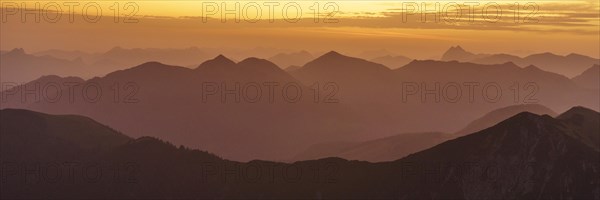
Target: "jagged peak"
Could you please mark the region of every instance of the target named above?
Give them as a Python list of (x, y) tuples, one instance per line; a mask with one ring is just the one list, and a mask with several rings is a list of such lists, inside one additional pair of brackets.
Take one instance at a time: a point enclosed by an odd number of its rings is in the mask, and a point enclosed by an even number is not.
[(466, 51), (459, 45), (455, 46), (451, 46), (450, 50), (451, 48), (451, 50), (462, 51)]
[(454, 53), (471, 53), (467, 51), (459, 45), (455, 46), (451, 46), (446, 52), (447, 53), (451, 52)]
[(451, 46), (442, 56), (442, 60), (468, 60), (472, 58), (475, 54), (472, 53), (465, 50), (460, 46), (456, 45), (458, 46)]
[(24, 49), (22, 48), (15, 48), (10, 51), (5, 54), (8, 54), (23, 55), (27, 54), (26, 53)]

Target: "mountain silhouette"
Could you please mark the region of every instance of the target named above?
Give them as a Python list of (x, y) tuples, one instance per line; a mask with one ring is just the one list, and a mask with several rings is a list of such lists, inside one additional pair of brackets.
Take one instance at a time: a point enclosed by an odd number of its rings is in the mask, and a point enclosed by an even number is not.
[[(444, 133), (408, 133), (362, 142), (330, 142), (313, 145), (305, 151), (297, 155), (293, 160), (306, 160), (330, 157), (338, 157), (350, 160), (361, 160), (373, 162), (390, 161), (399, 159), (405, 156), (434, 146), (444, 141), (468, 134), (477, 132), (492, 126), (510, 117), (522, 112), (527, 112), (545, 115), (556, 116), (557, 114), (548, 108), (538, 104), (524, 104), (505, 107), (493, 111), (470, 123), (464, 128), (453, 135)], [(593, 115), (587, 117), (593, 119)], [(595, 124), (592, 120), (589, 124)], [(588, 112), (595, 112), (590, 110)]]
[[(148, 62), (128, 69), (115, 71), (104, 76), (90, 79), (83, 82), (70, 93), (69, 88), (62, 87), (62, 98), (57, 102), (42, 101), (38, 102), (27, 101), (23, 102), (19, 91), (8, 96), (7, 101), (0, 106), (4, 108), (23, 108), (55, 114), (78, 114), (92, 117), (100, 122), (128, 133), (131, 137), (150, 136), (166, 139), (175, 143), (195, 147), (200, 147), (228, 158), (239, 160), (257, 159), (287, 159), (310, 144), (325, 138), (333, 139), (340, 136), (355, 137), (358, 132), (351, 124), (358, 121), (355, 114), (348, 111), (340, 104), (321, 104), (314, 102), (314, 92), (272, 63), (264, 59), (248, 58), (230, 67), (218, 65), (207, 67), (212, 63), (227, 63), (231, 66), (232, 61), (224, 62), (214, 62), (208, 61), (196, 69), (167, 65), (157, 62)], [(219, 91), (209, 95), (204, 90), (207, 83), (218, 87), (221, 91), (234, 89), (238, 83), (237, 94), (224, 95)], [(97, 101), (92, 102), (84, 98), (84, 92), (91, 93), (93, 98), (95, 90), (87, 91), (82, 89), (89, 85), (98, 87), (102, 92)], [(293, 101), (285, 99), (292, 97), (298, 88), (304, 93), (299, 100)], [(292, 95), (284, 96), (284, 85), (296, 84), (290, 90)], [(41, 79), (34, 82), (42, 86), (50, 84)], [(272, 91), (265, 86), (266, 82), (274, 84)], [(332, 129), (330, 124), (339, 124), (341, 128)], [(217, 61), (226, 59), (216, 57)], [(157, 126), (148, 127), (149, 123)], [(247, 90), (249, 84), (254, 85)], [(230, 145), (238, 146), (232, 149)], [(73, 96), (72, 102), (68, 97)]]
[(198, 66), (197, 70), (213, 70), (209, 68), (213, 68), (220, 67), (229, 68), (233, 67), (236, 63), (223, 55), (222, 56), (221, 54), (216, 57), (210, 60), (208, 60), (204, 62), (199, 66)]
[(599, 89), (600, 87), (600, 65), (594, 65), (579, 75), (572, 78), (573, 81), (582, 87), (586, 88), (595, 89)]
[[(595, 195), (592, 188), (597, 188), (599, 181), (595, 178), (598, 173), (595, 169), (599, 160), (597, 151), (583, 144), (568, 133), (572, 127), (565, 126), (562, 120), (553, 118), (547, 115), (542, 116), (530, 113), (524, 112), (505, 120), (494, 126), (472, 134), (442, 143), (430, 149), (408, 156), (400, 160), (409, 163), (467, 163), (473, 161), (481, 165), (495, 168), (503, 174), (495, 178), (477, 177), (467, 180), (463, 177), (458, 179), (438, 179), (440, 184), (435, 184), (431, 187), (412, 186), (410, 194), (415, 196), (426, 195), (444, 196), (444, 198), (461, 198), (478, 199), (490, 196), (505, 198), (516, 198), (533, 197), (548, 198), (558, 196), (573, 198), (591, 198)], [(459, 165), (444, 165), (438, 173), (447, 177), (464, 176), (465, 169)]]
[[(70, 103), (67, 103), (77, 95), (72, 93), (68, 93), (70, 89), (66, 87), (70, 87), (73, 88), (80, 85), (86, 81), (84, 79), (77, 77), (61, 77), (53, 75), (46, 76), (43, 76), (35, 80), (8, 88), (6, 90), (0, 91), (0, 95), (2, 95), (2, 102), (0, 105), (0, 109), (9, 108), (18, 108), (25, 109), (33, 106), (29, 106), (29, 104), (39, 104), (48, 103), (52, 104), (62, 102), (60, 101), (68, 102), (64, 104), (67, 105)], [(50, 107), (45, 107), (44, 112), (51, 113), (55, 113), (68, 114), (60, 111), (64, 108), (61, 106)], [(29, 95), (24, 91), (30, 91)]]
[[(430, 120), (441, 122), (435, 126), (448, 128), (434, 130), (444, 132), (455, 132), (474, 120), (493, 110), (517, 104), (531, 103), (542, 104), (553, 110), (565, 110), (575, 105), (582, 105), (594, 109), (598, 109), (597, 102), (599, 98), (598, 92), (580, 87), (568, 78), (558, 74), (541, 70), (535, 66), (530, 66), (522, 68), (512, 63), (486, 65), (453, 61), (415, 60), (403, 67), (393, 71), (397, 87), (384, 91), (385, 95), (393, 91), (403, 91), (402, 84), (412, 84), (417, 90), (416, 94), (402, 96), (403, 92), (396, 92), (397, 96), (393, 97), (397, 103), (387, 109), (399, 108), (394, 112), (405, 113), (411, 113), (411, 117), (394, 121), (410, 120), (411, 124), (403, 127), (420, 126), (425, 127)], [(486, 85), (501, 88), (502, 92), (484, 91)], [(444, 87), (448, 88), (453, 85), (461, 90), (448, 90), (449, 94), (443, 94)], [(434, 90), (431, 95), (423, 96), (424, 85), (428, 90)], [(489, 101), (490, 94), (499, 95), (497, 101)], [(472, 93), (465, 84), (474, 84)], [(408, 130), (403, 131), (421, 131), (424, 129)], [(575, 95), (581, 98), (570, 98)], [(459, 112), (462, 117), (456, 117)], [(452, 97), (457, 97), (453, 101)]]
[(405, 133), (383, 138), (362, 142), (335, 142), (317, 144), (310, 147), (305, 151), (295, 156), (293, 160), (311, 160), (332, 157), (337, 157), (350, 160), (357, 160), (373, 162), (394, 161), (416, 152), (429, 148), (454, 137), (453, 135), (442, 133), (433, 132), (431, 133)]
[(502, 108), (494, 110), (486, 114), (480, 118), (470, 123), (464, 128), (456, 133), (454, 134), (463, 135), (477, 132), (479, 131), (492, 126), (500, 122), (509, 117), (517, 114), (523, 112), (527, 112), (534, 113), (539, 115), (543, 115), (556, 116), (556, 113), (550, 109), (542, 105), (536, 104), (523, 104), (521, 105), (515, 105)]
[[(495, 109), (522, 103), (526, 97), (553, 110), (565, 110), (576, 104), (598, 110), (598, 91), (582, 88), (566, 77), (531, 66), (523, 68), (511, 63), (488, 65), (450, 61), (414, 61), (401, 68), (392, 70), (382, 65), (330, 51), (289, 74), (267, 60), (255, 58), (245, 59), (237, 63), (223, 56), (204, 62), (194, 69), (152, 62), (148, 62), (128, 69), (115, 71), (104, 76), (88, 79), (74, 90), (74, 104), (68, 101), (69, 88), (63, 88), (61, 102), (22, 102), (19, 94), (5, 95), (9, 98), (0, 105), (3, 108), (21, 108), (53, 114), (75, 114), (87, 116), (124, 132), (132, 137), (151, 136), (167, 140), (179, 145), (184, 145), (213, 152), (230, 159), (245, 161), (252, 159), (287, 160), (307, 149), (311, 145), (329, 141), (369, 141), (405, 133), (430, 132), (455, 132), (474, 120)], [(451, 82), (461, 84), (473, 82), (479, 84), (473, 95), (474, 99), (471, 103), (466, 88), (458, 102), (443, 101), (435, 102), (434, 95), (428, 95), (424, 102), (420, 93), (403, 97), (403, 84), (412, 83), (430, 88), (437, 82), (441, 88)], [(483, 100), (482, 87), (488, 83), (496, 83), (503, 89), (501, 99), (494, 102)], [(102, 94), (98, 100), (94, 102), (84, 99), (82, 88), (87, 85), (101, 86)], [(295, 96), (298, 87), (303, 92), (301, 98), (294, 102), (284, 99)], [(529, 83), (536, 83), (537, 91), (525, 86)], [(207, 93), (207, 83), (215, 89), (212, 93)], [(274, 83), (272, 93), (265, 83)], [(517, 96), (511, 88), (520, 89)], [(223, 89), (233, 91), (228, 94)], [(41, 81), (42, 86), (49, 82)], [(116, 94), (115, 88), (120, 88)]]
[(600, 151), (600, 127), (597, 125), (600, 124), (600, 116), (597, 112), (584, 107), (574, 107), (563, 113), (556, 118), (565, 122), (568, 126), (572, 128), (571, 135), (583, 143), (593, 148), (597, 151)]
[(473, 53), (469, 52), (465, 50), (460, 46), (452, 46), (442, 55), (441, 60), (444, 61), (458, 61), (465, 62), (470, 61), (477, 58), (477, 57), (481, 57), (483, 55), (477, 55)]
[(547, 52), (543, 53), (534, 54), (522, 57), (506, 54), (475, 54), (467, 51), (458, 46), (456, 47), (451, 47), (442, 57), (442, 61), (452, 61), (452, 60), (464, 62), (471, 62), (481, 64), (499, 64), (508, 62), (512, 62), (520, 66), (526, 66), (533, 65), (538, 67), (543, 70), (560, 74), (568, 77), (572, 77), (577, 75), (584, 71), (588, 67), (596, 64), (600, 64), (600, 59), (573, 53), (563, 56)]
[(302, 67), (301, 71), (305, 73), (310, 73), (311, 71), (326, 72), (333, 73), (333, 70), (339, 70), (338, 73), (357, 73), (364, 72), (377, 73), (386, 72), (390, 70), (383, 65), (370, 62), (363, 59), (346, 56), (339, 53), (335, 51), (330, 51), (314, 60), (309, 62)]
[(265, 59), (253, 58), (248, 58), (236, 63), (222, 55), (220, 55), (212, 59), (204, 62), (195, 69), (196, 73), (204, 79), (213, 80), (222, 80), (255, 81), (259, 80), (282, 81), (282, 82), (287, 81), (291, 82), (295, 79), (292, 77), (275, 64)]
[[(266, 161), (236, 162), (223, 159), (207, 152), (174, 145), (153, 137), (141, 137), (134, 140), (125, 138), (85, 117), (77, 116), (54, 116), (22, 110), (0, 110), (2, 122), (2, 159), (7, 173), (2, 186), (2, 198), (33, 198), (37, 197), (76, 198), (102, 197), (107, 198), (197, 198), (228, 199), (236, 197), (249, 198), (290, 198), (359, 199), (371, 197), (383, 198), (436, 199), (479, 199), (492, 196), (502, 198), (549, 198), (557, 196), (576, 199), (595, 199), (600, 182), (597, 178), (600, 159), (596, 150), (586, 144), (572, 132), (582, 130), (580, 125), (597, 120), (600, 113), (579, 106), (561, 114), (565, 119), (523, 112), (513, 116), (493, 126), (472, 134), (447, 141), (425, 150), (394, 161), (373, 163), (332, 158), (284, 163)], [(80, 159), (88, 163), (97, 163), (97, 169), (115, 171), (114, 164), (124, 164), (124, 179), (117, 178), (109, 173), (94, 181), (81, 181), (75, 184), (66, 179), (37, 179), (35, 184), (23, 183), (19, 173), (14, 173), (13, 163), (53, 162), (58, 163)], [(120, 138), (117, 146), (108, 145), (106, 150), (80, 148), (79, 144), (97, 144), (115, 137)], [(90, 143), (68, 138), (76, 138), (78, 134), (108, 136)], [(46, 125), (59, 125), (60, 130), (54, 131)], [(68, 137), (53, 137), (65, 132), (71, 132)], [(304, 175), (292, 176), (289, 168)], [(79, 181), (85, 177), (75, 176)], [(68, 170), (59, 166), (59, 170)]]
[[(60, 149), (76, 149), (90, 151), (98, 151), (105, 152), (128, 142), (130, 138), (123, 134), (93, 120), (87, 117), (72, 115), (52, 115), (25, 110), (13, 109), (4, 109), (0, 111), (0, 120), (2, 123), (2, 160), (13, 161), (17, 159), (33, 158), (38, 159), (48, 159), (54, 157), (51, 153), (60, 153), (77, 154), (79, 151), (67, 152), (60, 152), (50, 147), (54, 146)], [(36, 155), (28, 154), (36, 151), (42, 152), (49, 157), (43, 157)], [(16, 152), (9, 151), (17, 148), (30, 149), (30, 151)]]
[(86, 69), (84, 63), (76, 61), (64, 60), (49, 56), (37, 56), (26, 53), (24, 49), (20, 48), (16, 48), (1, 55), (0, 56), (0, 66), (2, 71), (1, 78), (3, 82), (11, 82), (21, 84), (35, 79), (45, 75), (77, 76), (84, 74)]
[[(579, 87), (567, 77), (557, 74), (541, 70), (536, 66), (529, 66), (522, 68), (511, 62), (502, 64), (485, 65), (452, 61), (447, 62), (427, 60), (425, 61), (414, 61), (399, 69), (394, 70), (396, 77), (405, 81), (432, 83), (438, 82), (442, 83), (453, 82), (461, 83), (470, 82), (475, 82), (482, 85), (490, 83), (501, 85), (507, 93), (510, 92), (508, 88), (515, 87), (517, 82), (522, 90), (526, 89), (526, 84), (537, 86), (538, 90), (535, 93), (538, 102), (555, 110), (563, 110), (572, 107), (569, 105), (584, 105), (596, 109), (597, 107), (592, 101), (598, 98), (596, 92)], [(580, 102), (562, 103), (573, 101), (568, 98), (570, 93), (579, 93), (577, 94), (572, 94), (577, 96), (586, 94), (587, 98), (579, 99)], [(562, 97), (560, 95), (567, 95)]]
[[(346, 56), (334, 51), (330, 51), (303, 66), (299, 69), (291, 72), (294, 77), (301, 81), (306, 85), (312, 85), (316, 83), (324, 84), (329, 83), (333, 83), (340, 86), (339, 95), (349, 102), (355, 99), (370, 99), (371, 95), (381, 95), (380, 90), (385, 88), (391, 84), (391, 70), (383, 65), (368, 61), (363, 59)], [(377, 86), (378, 90), (371, 90)]]

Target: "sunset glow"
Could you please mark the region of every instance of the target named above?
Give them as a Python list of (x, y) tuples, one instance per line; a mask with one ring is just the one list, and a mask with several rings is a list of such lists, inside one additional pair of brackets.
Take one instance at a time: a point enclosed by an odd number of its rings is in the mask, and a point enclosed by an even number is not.
[[(285, 40), (291, 48), (318, 51), (329, 49), (316, 48), (312, 43), (336, 44), (336, 48), (342, 51), (356, 52), (356, 45), (339, 44), (338, 38), (356, 38), (362, 48), (391, 50), (416, 57), (427, 58), (440, 52), (426, 53), (432, 48), (442, 52), (447, 46), (459, 43), (481, 52), (515, 51), (519, 49), (521, 55), (546, 50), (562, 53), (576, 52), (592, 56), (600, 54), (593, 41), (597, 41), (600, 28), (598, 1), (541, 1), (531, 2), (509, 1), (459, 2), (454, 4), (449, 1), (414, 1), (408, 2), (396, 1), (292, 1), (280, 2), (258, 1), (142, 1), (135, 2), (115, 1), (82, 2), (73, 7), (76, 14), (71, 24), (68, 14), (68, 2), (3, 1), (2, 43), (0, 48), (4, 50), (20, 47), (33, 50), (46, 49), (57, 41), (51, 38), (70, 38), (60, 42), (67, 49), (86, 49), (90, 51), (102, 51), (118, 45), (128, 47), (150, 47), (183, 48), (193, 46), (203, 47), (252, 48), (256, 46), (271, 47)], [(20, 11), (12, 10), (16, 6), (21, 9), (24, 2), (27, 9), (34, 8), (38, 2), (40, 7), (55, 11), (58, 4), (65, 14), (56, 22), (49, 22), (44, 18), (55, 18), (56, 12), (44, 12), (40, 23), (35, 22), (35, 14), (27, 14), (23, 24)], [(37, 31), (20, 32), (15, 30), (34, 30), (40, 27), (50, 30), (58, 28), (75, 29), (79, 31), (55, 35), (42, 34)], [(169, 37), (172, 41), (167, 44), (160, 42), (137, 42), (133, 35), (142, 34), (154, 41), (159, 37)], [(86, 40), (94, 35), (106, 35), (107, 42), (82, 46), (83, 43), (95, 42)], [(87, 10), (88, 19), (97, 16), (96, 7), (100, 8), (103, 17), (92, 23), (86, 20), (80, 12)], [(107, 32), (117, 32), (121, 30), (133, 30), (116, 36), (108, 36)], [(257, 44), (252, 41), (269, 36), (271, 40)], [(505, 35), (506, 30), (518, 35)], [(462, 9), (458, 15), (457, 4)], [(117, 44), (109, 41), (123, 40)], [(381, 38), (386, 38), (386, 42), (380, 43)], [(517, 3), (520, 10), (515, 10)], [(495, 7), (500, 6), (501, 12)], [(273, 37), (268, 35), (278, 33)]]

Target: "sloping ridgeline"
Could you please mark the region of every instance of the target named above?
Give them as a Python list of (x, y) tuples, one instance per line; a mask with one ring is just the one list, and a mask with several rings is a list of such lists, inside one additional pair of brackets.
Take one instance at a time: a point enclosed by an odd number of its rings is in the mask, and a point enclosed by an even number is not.
[(600, 199), (598, 137), (598, 112), (577, 106), (556, 118), (524, 112), (511, 117), (492, 127), (442, 143), (431, 148), (392, 162), (372, 163), (346, 160), (335, 158), (296, 162), (291, 164), (263, 161), (253, 161), (245, 163), (228, 161), (206, 152), (174, 146), (161, 140), (149, 137), (131, 139), (86, 117), (49, 115), (25, 110), (0, 110), (1, 126), (2, 198), (174, 198), (249, 199), (264, 198), (279, 199), (283, 198), (368, 199), (384, 198), (389, 199), (487, 199), (547, 199), (551, 198), (572, 199)]

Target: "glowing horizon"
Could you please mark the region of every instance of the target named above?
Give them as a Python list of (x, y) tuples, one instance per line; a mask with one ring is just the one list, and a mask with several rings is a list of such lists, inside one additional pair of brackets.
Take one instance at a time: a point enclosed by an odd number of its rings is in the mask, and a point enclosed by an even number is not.
[[(599, 58), (600, 52), (596, 45), (600, 40), (599, 7), (597, 1), (586, 0), (562, 2), (556, 1), (536, 1), (529, 5), (526, 1), (480, 1), (478, 6), (469, 1), (457, 2), (462, 12), (458, 16), (456, 7), (450, 6), (450, 1), (288, 1), (275, 3), (271, 1), (88, 1), (75, 5), (73, 22), (69, 17), (65, 1), (2, 1), (2, 42), (0, 49), (5, 50), (20, 47), (35, 51), (55, 48), (59, 46), (66, 49), (90, 51), (102, 51), (117, 46), (132, 48), (184, 48), (194, 46), (220, 48), (248, 48), (263, 47), (318, 51), (330, 50), (351, 51), (386, 49), (417, 58), (427, 58), (453, 45), (463, 45), (476, 52), (496, 53), (507, 52), (522, 55), (538, 52), (553, 52), (559, 54), (578, 53)], [(35, 3), (41, 9), (56, 10), (56, 5), (60, 6), (63, 14), (57, 22), (49, 22), (47, 18), (57, 17), (54, 12), (42, 13), (40, 23), (36, 22), (33, 14), (26, 14), (24, 23), (18, 10), (10, 10), (16, 7), (21, 9), (24, 2), (27, 9), (36, 8)], [(97, 21), (86, 20), (80, 11), (89, 3), (96, 4), (102, 11), (102, 17)], [(221, 17), (223, 3), (229, 9), (238, 2), (239, 8)], [(441, 5), (435, 10), (449, 10), (436, 15), (431, 12), (437, 2)], [(93, 5), (87, 10), (92, 20), (97, 13)], [(44, 30), (51, 33), (63, 30), (60, 35), (40, 33), (35, 30)], [(284, 17), (282, 10), (289, 3), (288, 16)], [(498, 15), (495, 5), (501, 6), (502, 12)], [(257, 16), (256, 7), (261, 7), (262, 14)], [(298, 7), (303, 11), (301, 16), (294, 11)], [(483, 15), (483, 9), (488, 5), (488, 15)], [(428, 11), (421, 15), (423, 3)], [(515, 3), (519, 3), (519, 11), (514, 9)], [(89, 39), (103, 36), (101, 41)], [(357, 44), (348, 44), (348, 37)], [(275, 6), (272, 13), (267, 5)], [(55, 38), (64, 38), (59, 44)], [(472, 12), (466, 5), (474, 6)], [(169, 41), (158, 39), (168, 37)], [(320, 12), (315, 13), (317, 6)]]

